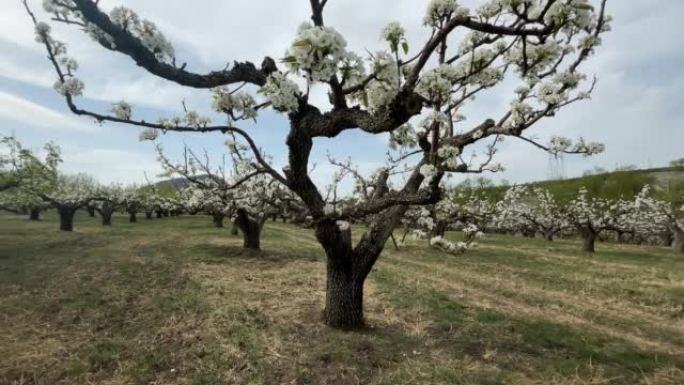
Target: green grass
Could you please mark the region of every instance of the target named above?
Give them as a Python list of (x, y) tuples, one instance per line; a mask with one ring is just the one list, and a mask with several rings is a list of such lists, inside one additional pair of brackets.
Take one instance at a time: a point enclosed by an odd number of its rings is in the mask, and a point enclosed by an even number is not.
[(478, 248), (462, 256), (451, 256), (426, 247), (423, 241), (412, 241), (397, 251), (389, 244), (366, 284), (367, 330), (351, 333), (328, 329), (321, 322), (325, 286), (324, 257), (310, 230), (271, 221), (264, 230), (261, 253), (244, 252), (239, 237), (230, 235), (228, 229), (214, 229), (206, 216), (173, 217), (129, 224), (124, 216), (116, 216), (112, 228), (100, 227), (98, 220), (79, 213), (74, 234), (58, 232), (54, 214), (37, 223), (14, 215), (0, 216), (0, 384), (467, 384), (684, 384), (684, 257), (664, 248), (599, 243), (597, 255), (584, 255), (575, 241), (486, 236)]

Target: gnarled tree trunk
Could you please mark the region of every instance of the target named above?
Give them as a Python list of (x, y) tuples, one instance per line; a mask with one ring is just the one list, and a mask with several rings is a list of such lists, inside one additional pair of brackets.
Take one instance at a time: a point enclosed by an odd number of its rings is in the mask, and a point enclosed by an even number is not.
[(96, 210), (94, 206), (90, 205), (88, 205), (87, 207), (86, 205), (86, 210), (88, 213), (89, 217), (95, 217), (95, 214)]
[(134, 223), (137, 222), (137, 212), (135, 211), (129, 211), (129, 221), (130, 223)]
[(323, 246), (327, 255), (326, 274), (326, 300), (324, 312), (325, 323), (332, 327), (343, 329), (356, 329), (364, 326), (363, 307), (363, 288), (366, 275), (361, 270), (360, 260), (352, 248), (351, 241), (351, 226), (346, 222), (326, 220), (319, 222), (316, 228), (316, 237)]
[(60, 231), (73, 231), (73, 227), (74, 217), (76, 211), (76, 207), (66, 206), (58, 206), (57, 209), (59, 214), (60, 220)]

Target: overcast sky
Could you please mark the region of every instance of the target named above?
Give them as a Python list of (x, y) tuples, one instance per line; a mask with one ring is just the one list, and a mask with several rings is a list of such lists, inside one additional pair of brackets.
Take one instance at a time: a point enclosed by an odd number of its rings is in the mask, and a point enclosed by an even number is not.
[[(509, 139), (496, 157), (508, 170), (495, 177), (517, 182), (545, 179), (560, 167), (569, 178), (597, 166), (608, 169), (626, 165), (653, 167), (666, 165), (670, 160), (684, 156), (684, 50), (680, 40), (684, 34), (684, 0), (608, 0), (608, 11), (614, 17), (613, 30), (604, 37), (604, 44), (584, 67), (584, 73), (598, 75), (599, 83), (591, 100), (575, 104), (530, 130), (529, 135), (544, 140), (553, 135), (585, 138), (606, 144), (606, 153), (592, 158), (566, 157), (561, 164), (551, 161), (549, 155), (526, 144)], [(62, 98), (52, 88), (54, 77), (42, 47), (34, 41), (33, 27), (19, 0), (1, 0), (0, 10), (0, 134), (15, 134), (26, 146), (37, 149), (50, 139), (63, 147), (65, 172), (89, 172), (102, 182), (143, 182), (145, 173), (153, 179), (160, 171), (152, 143), (137, 141), (139, 129), (109, 123), (101, 126), (69, 113)], [(123, 4), (156, 23), (173, 43), (178, 60), (197, 73), (219, 68), (234, 60), (250, 60), (258, 64), (265, 55), (281, 58), (299, 23), (309, 18), (308, 0), (196, 0), (189, 6), (181, 6), (186, 2), (163, 0), (101, 0), (100, 4), (106, 9)], [(85, 95), (77, 101), (86, 107), (106, 111), (116, 101), (123, 99), (133, 104), (135, 116), (150, 120), (179, 113), (183, 99), (189, 107), (211, 116), (209, 91), (188, 89), (157, 79), (140, 69), (128, 58), (105, 50), (73, 28), (53, 24), (54, 37), (68, 43), (69, 52), (80, 64), (78, 75), (86, 84)], [(378, 32), (388, 22), (398, 20), (405, 27), (412, 47), (418, 47), (427, 32), (420, 26), (426, 0), (330, 0), (326, 8), (326, 24), (334, 27), (347, 38), (349, 48), (361, 54), (383, 48)], [(325, 161), (326, 152), (340, 158), (350, 156), (361, 168), (369, 170), (382, 164), (388, 138), (360, 133), (346, 133), (333, 140), (317, 140), (312, 158), (319, 163), (313, 174), (320, 184), (326, 183), (332, 171)], [(257, 125), (246, 125), (257, 141), (281, 165), (286, 154), (284, 140), (288, 128), (286, 117), (272, 112), (263, 112)], [(223, 136), (216, 134), (183, 135), (171, 133), (161, 139), (166, 152), (174, 158), (185, 144), (197, 150), (205, 149), (216, 158), (222, 151)], [(467, 122), (475, 124), (484, 118), (500, 116), (512, 97), (510, 90), (499, 88), (472, 103), (466, 110)], [(28, 0), (41, 19), (48, 20), (41, 8), (42, 0)], [(473, 8), (482, 1), (459, 1)], [(315, 100), (324, 100), (319, 89)]]

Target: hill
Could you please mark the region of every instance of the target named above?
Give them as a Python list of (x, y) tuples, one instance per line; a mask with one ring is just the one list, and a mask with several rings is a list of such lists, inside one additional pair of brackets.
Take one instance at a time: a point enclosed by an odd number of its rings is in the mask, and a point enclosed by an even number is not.
[[(684, 167), (664, 167), (647, 169), (614, 171), (582, 176), (582, 177), (554, 180), (548, 180), (525, 183), (529, 186), (541, 187), (547, 189), (560, 201), (567, 201), (576, 196), (578, 190), (583, 187), (588, 190), (589, 195), (608, 199), (631, 198), (635, 195), (647, 184), (653, 186), (655, 193), (659, 198), (674, 202), (684, 203)], [(501, 198), (509, 185), (500, 185), (496, 186), (490, 181), (481, 179), (467, 181), (460, 186), (467, 189), (485, 187), (485, 194), (496, 201)]]

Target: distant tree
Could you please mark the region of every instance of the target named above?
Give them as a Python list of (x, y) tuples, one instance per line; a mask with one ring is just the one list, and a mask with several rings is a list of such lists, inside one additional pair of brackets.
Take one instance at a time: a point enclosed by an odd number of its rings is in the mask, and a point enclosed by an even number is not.
[(672, 236), (672, 240), (671, 245), (674, 250), (680, 252), (684, 252), (684, 206), (679, 207), (671, 202), (657, 199), (652, 195), (650, 186), (645, 186), (641, 193), (635, 199), (636, 205), (638, 209), (636, 218), (633, 220), (638, 222), (634, 227), (642, 231), (654, 233), (661, 233), (666, 229)]
[(497, 226), (521, 232), (541, 233), (547, 241), (552, 241), (555, 235), (569, 227), (568, 219), (564, 209), (547, 189), (533, 188), (526, 186), (514, 186), (507, 190), (503, 199), (497, 203), (497, 213), (496, 220)]
[[(503, 137), (515, 138), (549, 152), (593, 154), (603, 150), (603, 145), (557, 137), (544, 144), (522, 135), (528, 128), (572, 103), (589, 98), (595, 82), (586, 82), (579, 68), (601, 43), (601, 34), (610, 29), (605, 11), (606, 0), (588, 1), (532, 0), (523, 1), (491, 0), (473, 12), (451, 0), (432, 0), (422, 21), (428, 30), (428, 38), (412, 54), (402, 26), (393, 21), (381, 31), (389, 49), (363, 58), (347, 49), (345, 37), (324, 23), (324, 8), (328, 1), (311, 0), (311, 22), (300, 25), (279, 69), (272, 58), (266, 57), (259, 68), (250, 62), (236, 62), (230, 67), (203, 75), (192, 72), (176, 56), (172, 45), (156, 26), (125, 7), (114, 7), (107, 15), (94, 0), (46, 0), (43, 5), (56, 21), (82, 28), (87, 34), (106, 49), (122, 53), (151, 74), (188, 87), (213, 89), (214, 110), (225, 114), (227, 124), (212, 125), (209, 119), (188, 108), (181, 116), (160, 118), (156, 123), (133, 118), (133, 107), (124, 101), (115, 103), (110, 113), (95, 112), (77, 106), (76, 99), (84, 90), (84, 83), (75, 76), (76, 62), (67, 56), (66, 47), (52, 36), (49, 25), (33, 18), (39, 43), (43, 44), (58, 77), (55, 89), (63, 95), (71, 112), (99, 120), (129, 124), (144, 128), (141, 138), (150, 139), (169, 131), (230, 133), (251, 149), (255, 168), (290, 189), (302, 200), (311, 216), (315, 234), (328, 259), (325, 323), (338, 328), (357, 328), (363, 325), (363, 286), (390, 235), (410, 205), (433, 205), (440, 199), (440, 185), (446, 173), (496, 171), (502, 168), (492, 160)], [(342, 211), (325, 211), (329, 203), (311, 179), (309, 163), (311, 151), (318, 138), (334, 138), (351, 129), (373, 135), (390, 133), (390, 144), (407, 162), (406, 177), (397, 188)], [(287, 166), (281, 172), (275, 169), (248, 132), (235, 126), (242, 119), (254, 119), (266, 107), (287, 114), (289, 122)], [(466, 127), (459, 112), (476, 97), (507, 79), (518, 84), (509, 107), (499, 115)], [(349, 219), (367, 216), (375, 218), (354, 246)], [(484, 158), (465, 160), (462, 153), (476, 142), (489, 142)], [(328, 91), (330, 105), (313, 106), (308, 90), (324, 86)], [(417, 129), (408, 121), (422, 117), (422, 121)], [(298, 79), (307, 86), (302, 90), (293, 79)], [(255, 90), (264, 98), (257, 103)]]
[(9, 152), (5, 156), (12, 168), (18, 187), (23, 193), (42, 200), (50, 206), (56, 208), (60, 217), (60, 230), (67, 231), (73, 231), (73, 218), (76, 211), (90, 202), (94, 194), (96, 183), (91, 177), (83, 174), (70, 176), (59, 174), (58, 165), (62, 162), (60, 148), (52, 143), (45, 144), (44, 148), (46, 155), (42, 160), (31, 151), (24, 148), (14, 137), (4, 138), (3, 143), (9, 148)]
[(684, 158), (680, 158), (678, 159), (677, 159), (670, 161), (669, 165), (672, 167), (684, 167)]
[(223, 218), (228, 215), (243, 235), (243, 246), (248, 249), (259, 250), (260, 244), (261, 232), (270, 212), (270, 207), (280, 205), (277, 186), (279, 182), (274, 179), (267, 173), (255, 167), (247, 153), (248, 149), (244, 148), (236, 148), (231, 152), (232, 166), (228, 171), (225, 167), (212, 168), (207, 155), (203, 160), (186, 148), (182, 162), (173, 162), (166, 157), (158, 145), (159, 158), (167, 175), (178, 175), (187, 179), (190, 184), (194, 186), (194, 191), (188, 195), (190, 202), (185, 202), (187, 206), (200, 208), (212, 216), (215, 227), (223, 227)]
[(595, 242), (601, 233), (607, 230), (620, 231), (624, 231), (626, 222), (625, 218), (635, 211), (635, 205), (631, 202), (624, 200), (611, 200), (595, 197), (589, 197), (587, 189), (581, 188), (576, 197), (567, 204), (566, 211), (569, 224), (574, 227), (583, 241), (582, 251), (591, 253), (595, 253)]
[(122, 207), (124, 203), (124, 196), (122, 187), (118, 185), (112, 185), (108, 186), (98, 186), (93, 193), (93, 198), (91, 202), (95, 209), (100, 214), (102, 226), (111, 226), (112, 222), (112, 217), (115, 211)]
[(138, 186), (132, 185), (124, 188), (122, 192), (121, 203), (125, 210), (129, 215), (129, 222), (133, 223), (137, 222), (137, 214), (143, 206), (143, 194)]

